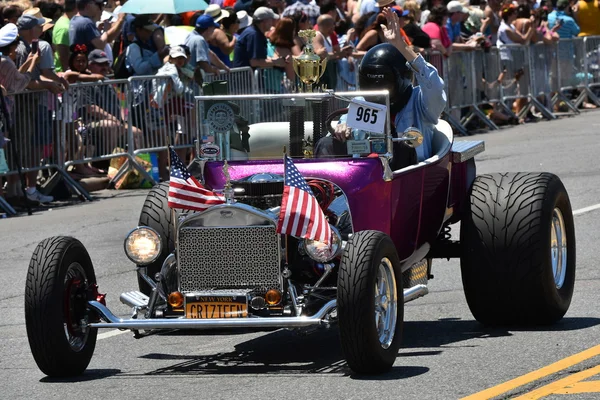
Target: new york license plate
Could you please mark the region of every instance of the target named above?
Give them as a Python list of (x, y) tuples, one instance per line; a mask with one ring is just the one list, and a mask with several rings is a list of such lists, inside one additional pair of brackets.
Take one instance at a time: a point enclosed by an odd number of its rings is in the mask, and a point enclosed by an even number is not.
[(199, 319), (232, 318), (243, 318), (248, 316), (248, 305), (246, 296), (229, 296), (219, 295), (215, 296), (207, 295), (192, 295), (186, 297), (186, 318)]

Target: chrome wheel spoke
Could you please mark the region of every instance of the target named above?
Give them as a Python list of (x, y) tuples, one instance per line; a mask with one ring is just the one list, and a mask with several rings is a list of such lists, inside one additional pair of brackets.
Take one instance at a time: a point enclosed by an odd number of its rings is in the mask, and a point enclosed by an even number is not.
[(557, 208), (555, 208), (552, 215), (551, 238), (551, 248), (550, 250), (551, 254), (552, 270), (556, 287), (559, 290), (563, 285), (565, 280), (567, 268), (567, 240), (565, 222), (561, 211)]
[(393, 266), (389, 259), (383, 258), (380, 263), (376, 276), (374, 301), (375, 303), (375, 326), (381, 346), (386, 349), (390, 346), (393, 340), (397, 322), (397, 289)]

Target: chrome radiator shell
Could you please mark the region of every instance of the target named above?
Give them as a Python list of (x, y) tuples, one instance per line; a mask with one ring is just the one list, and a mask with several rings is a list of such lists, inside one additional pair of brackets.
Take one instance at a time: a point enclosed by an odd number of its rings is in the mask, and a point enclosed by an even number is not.
[(276, 233), (276, 220), (270, 215), (252, 207), (242, 204), (227, 204), (212, 207), (206, 211), (188, 217), (179, 225), (177, 239), (177, 253), (180, 291), (184, 293), (228, 289), (252, 289), (256, 292), (265, 292), (270, 289), (284, 289), (281, 274), (281, 254), (280, 235)]

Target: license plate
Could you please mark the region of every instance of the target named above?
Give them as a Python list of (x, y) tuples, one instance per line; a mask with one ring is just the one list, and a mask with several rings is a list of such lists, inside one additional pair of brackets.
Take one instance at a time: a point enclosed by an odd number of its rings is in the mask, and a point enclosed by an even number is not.
[(247, 296), (213, 296), (195, 295), (186, 297), (186, 318), (197, 319), (233, 318), (242, 318), (247, 317), (248, 311)]

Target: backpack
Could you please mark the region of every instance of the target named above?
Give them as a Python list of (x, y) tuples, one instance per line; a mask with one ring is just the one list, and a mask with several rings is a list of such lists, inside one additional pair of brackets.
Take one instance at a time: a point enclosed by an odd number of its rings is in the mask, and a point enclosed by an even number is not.
[(114, 76), (115, 79), (127, 79), (133, 75), (133, 71), (128, 68), (126, 64), (126, 53), (124, 52), (116, 58), (113, 66)]

